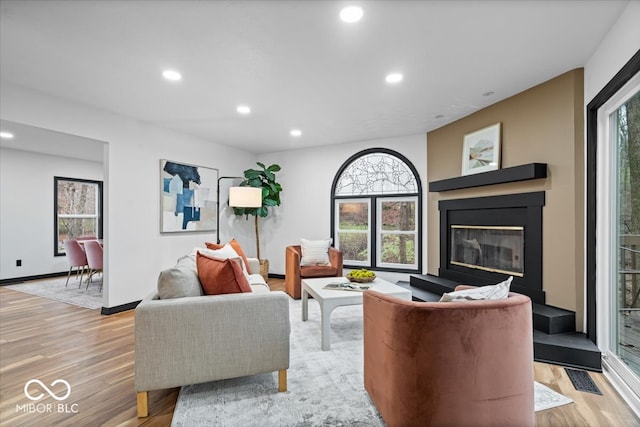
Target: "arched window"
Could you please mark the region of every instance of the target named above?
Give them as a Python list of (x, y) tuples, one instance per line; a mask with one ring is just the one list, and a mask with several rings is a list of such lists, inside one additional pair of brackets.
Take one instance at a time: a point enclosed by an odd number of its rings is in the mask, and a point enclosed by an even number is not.
[(421, 183), (415, 168), (407, 158), (392, 150), (381, 148), (363, 150), (349, 158), (342, 166), (334, 179), (332, 187), (332, 236), (335, 246), (343, 252), (344, 267), (359, 268), (365, 267), (378, 270), (420, 272), (422, 241), (421, 236), (422, 220)]

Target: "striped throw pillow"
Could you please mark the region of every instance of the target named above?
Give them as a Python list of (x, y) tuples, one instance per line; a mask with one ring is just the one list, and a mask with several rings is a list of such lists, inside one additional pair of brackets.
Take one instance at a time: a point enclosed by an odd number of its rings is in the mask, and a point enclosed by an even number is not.
[(302, 238), (301, 241), (301, 247), (302, 253), (301, 266), (307, 266), (312, 265), (316, 266), (321, 265), (331, 265), (329, 260), (328, 249), (332, 242), (332, 239), (320, 240), (310, 240)]

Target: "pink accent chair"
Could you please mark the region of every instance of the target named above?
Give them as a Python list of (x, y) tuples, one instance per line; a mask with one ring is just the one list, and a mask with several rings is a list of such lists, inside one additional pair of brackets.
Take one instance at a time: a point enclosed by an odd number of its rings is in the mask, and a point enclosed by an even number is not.
[(388, 427), (434, 426), (517, 427), (535, 426), (532, 307), (530, 298), (511, 292), (507, 299), (454, 302), (421, 302), (407, 301), (369, 290), (363, 293), (364, 337), (364, 386)]
[(88, 270), (88, 261), (85, 252), (77, 241), (73, 239), (68, 239), (63, 242), (67, 259), (70, 266), (65, 287), (67, 287), (70, 276), (72, 272), (73, 268), (77, 268), (76, 275), (77, 276), (80, 271), (80, 282), (79, 287), (81, 287), (84, 274), (86, 267)]
[[(99, 242), (95, 240), (87, 240), (84, 244), (86, 254), (88, 262), (89, 272), (89, 277), (87, 281), (87, 290), (93, 276), (93, 275), (99, 272), (102, 273), (103, 265), (103, 249)], [(100, 289), (102, 290), (102, 283), (101, 281)]]

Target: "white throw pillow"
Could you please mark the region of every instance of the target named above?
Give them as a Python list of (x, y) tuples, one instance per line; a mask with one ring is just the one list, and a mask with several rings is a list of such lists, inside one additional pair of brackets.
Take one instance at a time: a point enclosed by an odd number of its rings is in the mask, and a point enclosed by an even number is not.
[(320, 240), (310, 240), (302, 238), (301, 241), (301, 249), (302, 253), (301, 266), (317, 265), (331, 265), (328, 254), (328, 249), (332, 242), (332, 239)]
[(514, 276), (510, 276), (507, 280), (495, 285), (482, 286), (477, 288), (456, 291), (443, 294), (440, 300), (441, 302), (456, 301), (490, 300), (504, 299), (508, 297), (510, 285)]

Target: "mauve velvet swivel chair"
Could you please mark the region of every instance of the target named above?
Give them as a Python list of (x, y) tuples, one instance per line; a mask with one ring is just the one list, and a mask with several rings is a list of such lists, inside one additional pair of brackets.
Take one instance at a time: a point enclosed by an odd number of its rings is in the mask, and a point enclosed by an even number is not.
[(81, 287), (85, 268), (89, 267), (85, 252), (77, 241), (73, 239), (68, 239), (63, 242), (67, 259), (69, 266), (69, 270), (65, 286), (67, 287), (70, 276), (72, 272), (73, 268), (77, 268), (76, 277), (80, 271), (80, 282), (79, 287)]
[(520, 427), (533, 426), (535, 421), (532, 311), (530, 298), (511, 292), (508, 298), (499, 300), (451, 302), (416, 302), (403, 300), (370, 290), (363, 293), (364, 329), (364, 386), (388, 427), (464, 426), (483, 427)]
[[(103, 249), (99, 242), (92, 240), (87, 240), (84, 244), (85, 250), (87, 257), (89, 269), (90, 270), (89, 277), (87, 281), (87, 290), (91, 279), (95, 273), (102, 272), (103, 266)], [(101, 281), (100, 289), (102, 289), (102, 283)]]

